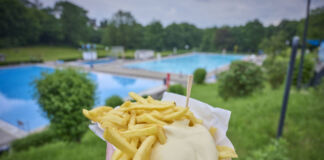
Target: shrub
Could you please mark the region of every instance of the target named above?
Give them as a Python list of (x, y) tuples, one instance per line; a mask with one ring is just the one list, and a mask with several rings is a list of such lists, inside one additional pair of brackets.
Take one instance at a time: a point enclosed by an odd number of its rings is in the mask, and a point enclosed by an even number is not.
[(219, 87), (218, 91), (220, 96), (225, 99), (232, 97), (248, 96), (249, 95), (254, 91), (262, 88), (263, 86), (263, 76), (261, 68), (253, 63), (249, 62), (241, 61), (235, 61), (230, 65), (230, 69), (227, 71), (220, 74), (218, 79), (219, 83)]
[[(302, 72), (302, 81), (301, 79), (302, 84), (308, 84), (313, 76), (313, 74), (314, 76), (315, 62), (310, 55), (305, 55), (304, 60)], [(295, 67), (294, 65), (293, 80), (293, 84), (295, 85), (297, 84), (297, 80), (299, 69), (300, 58), (299, 56), (296, 60)]]
[(195, 70), (194, 73), (194, 82), (198, 84), (200, 84), (204, 83), (206, 75), (206, 70), (203, 68), (199, 68)]
[(106, 104), (105, 102), (106, 106), (110, 106), (114, 108), (115, 107), (120, 105), (124, 103), (122, 102), (124, 102), (122, 98), (117, 95), (114, 95), (106, 99)]
[(26, 64), (31, 63), (41, 63), (44, 61), (41, 59), (30, 59), (32, 60), (28, 60), (16, 61), (8, 61), (0, 62), (0, 66), (14, 65), (28, 63)]
[(29, 149), (31, 147), (35, 147), (40, 146), (53, 141), (57, 140), (57, 137), (54, 132), (50, 129), (47, 129), (41, 132), (31, 134), (23, 138), (19, 139), (16, 140), (11, 143), (11, 149), (13, 149), (15, 151), (20, 151)]
[(319, 84), (315, 87), (315, 95), (317, 95), (319, 97), (323, 97), (324, 93), (324, 79), (323, 77)]
[(63, 61), (65, 62), (76, 61), (79, 59), (81, 59), (81, 57), (66, 57), (68, 58), (64, 58), (58, 59)]
[(122, 55), (118, 55), (118, 58), (130, 59), (134, 59), (134, 55), (131, 55), (125, 54), (124, 57)]
[(265, 67), (267, 78), (270, 84), (273, 89), (278, 88), (284, 81), (286, 76), (287, 68), (288, 63), (285, 61), (281, 60), (277, 60), (266, 66)]
[(180, 84), (173, 84), (175, 85), (171, 85), (168, 90), (170, 92), (182, 95), (186, 94), (185, 93), (185, 88)]
[[(143, 98), (146, 98), (150, 95), (144, 94), (146, 95), (142, 95)], [(132, 102), (136, 102), (137, 101), (133, 99), (129, 100)]]
[(272, 65), (275, 60), (275, 57), (270, 55), (268, 55), (266, 59), (263, 61), (262, 66), (266, 68)]
[(287, 143), (286, 141), (281, 138), (280, 140), (272, 140), (270, 144), (261, 149), (260, 149), (253, 151), (252, 152), (251, 156), (246, 159), (249, 160), (289, 160), (288, 154)]
[(82, 114), (82, 108), (89, 109), (94, 105), (95, 88), (95, 84), (88, 78), (87, 74), (73, 69), (66, 69), (62, 70), (56, 70), (52, 73), (43, 73), (39, 79), (35, 80), (36, 90), (35, 95), (43, 111), (45, 111), (46, 115), (50, 121), (54, 131), (57, 136), (64, 140), (73, 141), (79, 141), (81, 137), (87, 129), (87, 122), (86, 118)]

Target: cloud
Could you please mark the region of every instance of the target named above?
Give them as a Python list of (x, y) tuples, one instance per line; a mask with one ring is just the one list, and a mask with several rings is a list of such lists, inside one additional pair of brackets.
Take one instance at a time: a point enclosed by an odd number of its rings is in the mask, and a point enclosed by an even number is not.
[[(276, 24), (283, 19), (299, 19), (305, 17), (306, 7), (306, 0), (236, 0), (165, 0), (161, 1), (157, 0), (91, 0), (93, 1), (85, 0), (68, 0), (74, 3), (81, 6), (89, 11), (89, 16), (100, 21), (106, 18), (110, 18), (114, 13), (120, 10), (130, 11), (134, 16), (138, 22), (145, 25), (154, 20), (160, 20), (165, 26), (174, 22), (187, 22), (192, 23), (200, 27), (207, 27), (227, 25), (242, 25), (249, 21), (257, 18), (262, 21), (265, 25)], [(311, 8), (315, 8), (324, 5), (324, 0), (312, 0)], [(46, 6), (54, 6), (55, 0), (40, 0)]]
[(35, 105), (35, 101), (31, 100), (14, 99), (6, 97), (6, 96), (1, 93), (0, 94), (0, 115), (1, 115), (9, 111), (14, 110), (20, 107), (25, 106), (30, 106)]

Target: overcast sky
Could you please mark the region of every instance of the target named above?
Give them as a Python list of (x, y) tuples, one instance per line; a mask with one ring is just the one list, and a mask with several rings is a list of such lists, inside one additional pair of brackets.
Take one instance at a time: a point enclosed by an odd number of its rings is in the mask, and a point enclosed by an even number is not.
[[(67, 0), (78, 5), (87, 10), (89, 18), (94, 18), (98, 21), (108, 18), (111, 18), (113, 14), (119, 10), (130, 11), (138, 22), (145, 25), (155, 20), (161, 21), (164, 26), (174, 22), (188, 22), (202, 28), (208, 27), (228, 25), (232, 26), (245, 24), (246, 22), (257, 18), (265, 25), (267, 26), (271, 24), (277, 25), (282, 19), (299, 19), (306, 16), (306, 6), (307, 0)], [(312, 0), (311, 8), (316, 8), (324, 5), (324, 0)], [(38, 0), (45, 6), (53, 6), (57, 0)]]

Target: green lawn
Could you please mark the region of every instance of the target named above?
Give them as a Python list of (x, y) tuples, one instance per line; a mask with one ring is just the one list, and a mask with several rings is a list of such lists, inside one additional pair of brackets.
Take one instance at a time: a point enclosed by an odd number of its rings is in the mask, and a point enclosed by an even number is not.
[[(264, 89), (263, 92), (257, 93), (249, 97), (244, 98), (232, 99), (225, 101), (218, 96), (216, 83), (210, 85), (194, 86), (192, 90), (192, 97), (196, 98), (213, 106), (227, 109), (232, 111), (228, 134), (227, 134), (233, 143), (239, 156), (243, 159), (248, 156), (251, 151), (259, 149), (269, 143), (271, 139), (276, 137), (276, 134), (281, 106), (283, 93), (283, 89), (272, 90), (268, 88)], [(324, 122), (324, 104), (322, 99), (313, 95), (311, 91), (304, 91), (298, 92), (292, 89), (290, 96), (287, 112), (283, 136), (288, 142), (289, 157), (293, 160), (316, 159), (321, 159), (324, 146), (324, 130), (323, 126)]]
[(5, 55), (6, 59), (6, 61), (27, 61), (34, 58), (35, 59), (42, 59), (46, 61), (50, 61), (54, 60), (70, 58), (80, 58), (82, 57), (81, 52), (74, 48), (70, 47), (62, 47), (42, 46), (33, 46), (31, 47), (22, 47), (14, 48), (0, 49), (0, 53)]
[(0, 157), (1, 160), (71, 160), (91, 160), (89, 159), (95, 160), (104, 159), (105, 157), (106, 145), (104, 141), (103, 141), (90, 131), (83, 136), (81, 143), (76, 143), (58, 142), (52, 143), (36, 148), (32, 148), (27, 151), (23, 151), (16, 153), (9, 154), (7, 153)]
[[(263, 147), (270, 143), (271, 139), (275, 138), (277, 128), (283, 93), (283, 89), (272, 90), (267, 87), (261, 92), (255, 94), (249, 97), (244, 98), (230, 99), (227, 101), (222, 100), (218, 95), (217, 90), (217, 84), (206, 84), (204, 85), (194, 85), (192, 91), (192, 97), (196, 98), (213, 106), (227, 109), (232, 111), (228, 134), (235, 147), (240, 159), (245, 159), (249, 156), (251, 152)], [(323, 126), (324, 118), (324, 103), (321, 103), (321, 98), (313, 95), (312, 91), (305, 91), (298, 92), (293, 89), (291, 92), (287, 113), (283, 137), (288, 141), (288, 148), (290, 160), (321, 159), (322, 155), (321, 151), (324, 147), (324, 130)], [(72, 143), (58, 142), (35, 148), (17, 153), (13, 152), (9, 155), (5, 154), (0, 159), (3, 160), (18, 160), (22, 159), (26, 160), (43, 159), (49, 160), (68, 159), (104, 159), (105, 153), (105, 145), (103, 141), (96, 137), (89, 131), (83, 138), (81, 144)]]
[[(10, 48), (0, 49), (0, 54), (4, 54), (5, 56), (5, 61), (8, 62), (17, 62), (35, 60), (35, 59), (39, 60), (41, 59), (45, 61), (53, 61), (61, 59), (61, 60), (70, 59), (81, 59), (82, 57), (82, 52), (77, 49), (77, 48), (58, 46), (27, 46), (29, 47), (24, 47)], [(97, 52), (99, 57), (103, 57), (111, 54), (109, 52), (102, 49), (98, 49)], [(134, 58), (134, 54), (135, 50), (126, 50), (125, 53), (125, 58)], [(162, 56), (166, 56), (172, 53), (171, 51), (162, 51), (164, 52), (160, 52)], [(180, 54), (185, 52), (181, 51)]]

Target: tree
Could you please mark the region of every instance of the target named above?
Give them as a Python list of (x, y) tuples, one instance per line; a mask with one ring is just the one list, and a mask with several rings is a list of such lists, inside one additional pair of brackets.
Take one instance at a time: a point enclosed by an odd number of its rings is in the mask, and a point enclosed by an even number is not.
[(277, 27), (273, 25), (269, 25), (269, 26), (265, 28), (265, 37), (267, 38), (271, 37), (275, 32), (276, 34), (277, 28)]
[(173, 23), (169, 25), (165, 28), (165, 32), (164, 43), (166, 48), (169, 49), (173, 49), (174, 47), (179, 48), (183, 48), (185, 45), (181, 28), (178, 24), (174, 23)]
[(146, 48), (152, 49), (160, 51), (162, 50), (164, 46), (163, 47), (164, 30), (162, 24), (158, 21), (154, 21), (148, 25), (144, 28), (144, 31), (143, 46)]
[[(307, 37), (311, 39), (319, 39), (323, 40), (324, 38), (324, 6), (322, 7), (320, 7), (313, 10), (311, 10), (309, 18), (309, 22), (308, 33)], [(303, 34), (304, 28), (304, 24), (305, 20), (303, 19), (302, 19), (298, 26), (298, 33), (301, 37)]]
[(205, 51), (211, 51), (215, 49), (213, 43), (214, 36), (213, 38), (213, 36), (217, 29), (218, 28), (208, 28), (201, 31), (203, 32), (201, 44), (200, 42), (200, 50)]
[(110, 21), (108, 21), (108, 25), (105, 30), (104, 36), (102, 42), (107, 45), (122, 45), (126, 47), (127, 48), (132, 49), (137, 48), (142, 45), (142, 26), (136, 22), (135, 18), (132, 16), (130, 12), (118, 11), (118, 12), (114, 14), (114, 15)]
[(297, 27), (299, 23), (298, 21), (294, 21), (286, 20), (285, 19), (280, 22), (281, 23), (277, 26), (276, 31), (277, 29), (277, 34), (278, 32), (285, 33), (285, 37), (282, 37), (287, 40), (291, 40), (296, 34), (297, 36)]
[(37, 19), (39, 19), (41, 28), (40, 29), (40, 35), (39, 39), (40, 43), (51, 44), (55, 44), (62, 43), (64, 37), (63, 36), (62, 29), (62, 25), (59, 19), (56, 18), (53, 14), (53, 9), (49, 8), (44, 8), (46, 9), (36, 10), (35, 13), (36, 17), (37, 15)]
[(214, 44), (216, 49), (220, 50), (222, 49), (233, 50), (234, 45), (235, 41), (235, 40), (231, 32), (230, 31), (229, 27), (224, 27), (219, 29), (215, 32), (214, 39)]
[(244, 32), (245, 29), (244, 26), (235, 26), (230, 29), (231, 31), (231, 33), (234, 38), (234, 49), (232, 50), (237, 51), (247, 51), (249, 47), (248, 46), (244, 41), (245, 37)]
[(286, 48), (287, 48), (287, 45), (285, 44), (286, 38), (286, 32), (282, 31), (274, 35), (269, 38), (264, 38), (261, 43), (260, 42), (259, 48), (264, 50), (266, 53), (270, 54), (274, 57)]
[(89, 19), (87, 16), (87, 11), (72, 3), (65, 1), (60, 1), (55, 4), (55, 11), (59, 13), (60, 15), (60, 20), (62, 24), (62, 29), (64, 40), (65, 43), (76, 46), (77, 45), (79, 45), (82, 41), (86, 41), (88, 37), (87, 38), (87, 34), (89, 30)]
[(0, 47), (6, 47), (13, 46), (24, 45), (37, 42), (40, 32), (40, 27), (39, 20), (33, 15), (34, 9), (27, 8), (18, 0), (1, 0), (0, 3)]
[(87, 121), (82, 114), (82, 108), (89, 109), (94, 105), (95, 88), (95, 84), (88, 78), (86, 73), (82, 73), (82, 72), (71, 69), (65, 69), (63, 70), (59, 69), (54, 71), (54, 73), (43, 73), (41, 77), (34, 82), (36, 87), (36, 91), (35, 95), (41, 108), (45, 112), (47, 117), (51, 123), (51, 127), (58, 137), (68, 141), (79, 141), (87, 129)]
[(199, 47), (201, 39), (202, 39), (201, 31), (195, 26), (191, 24), (187, 23), (182, 23), (178, 24), (176, 23), (172, 23), (165, 28), (165, 31), (164, 44), (167, 49), (172, 49), (175, 47), (179, 49), (184, 49), (185, 45), (189, 45), (191, 48), (195, 47)]
[(259, 44), (264, 37), (265, 33), (264, 27), (260, 21), (256, 19), (256, 20), (248, 22), (244, 27), (244, 38), (242, 39), (246, 45), (247, 49), (246, 47), (245, 50), (254, 52), (257, 51), (258, 47)]
[[(183, 37), (185, 45), (189, 45), (191, 48), (198, 47), (200, 45), (202, 37), (202, 33), (200, 29), (195, 26), (195, 25), (187, 23), (182, 23), (180, 24), (179, 24), (182, 30)], [(179, 47), (181, 48), (185, 47), (183, 46)]]

